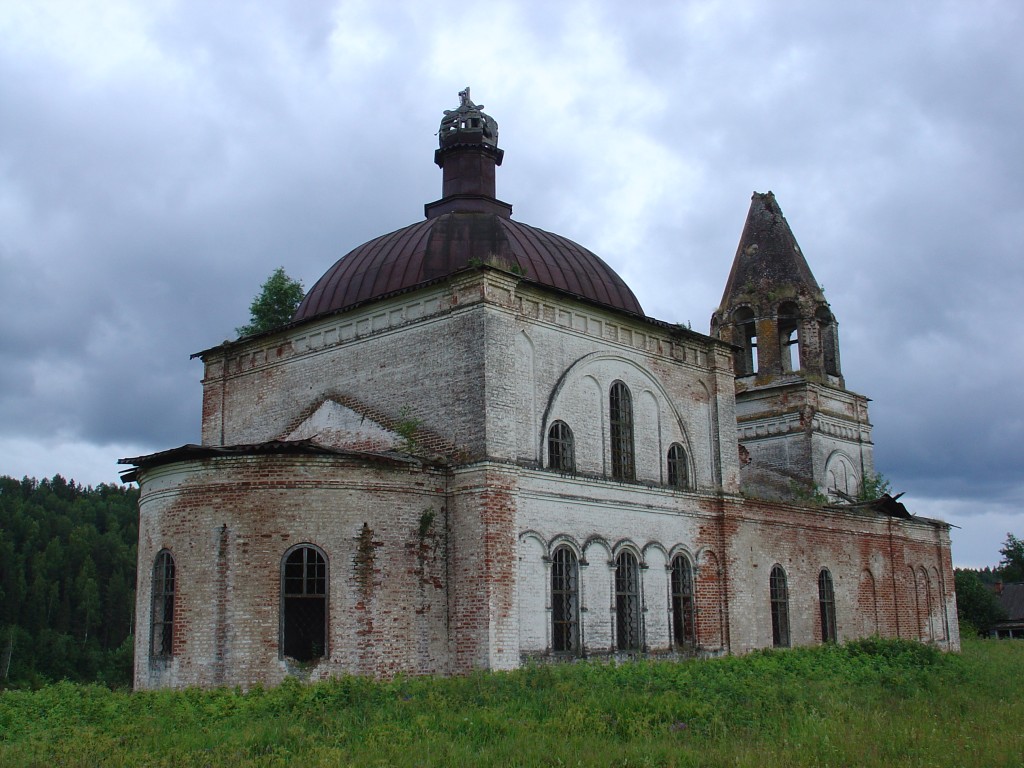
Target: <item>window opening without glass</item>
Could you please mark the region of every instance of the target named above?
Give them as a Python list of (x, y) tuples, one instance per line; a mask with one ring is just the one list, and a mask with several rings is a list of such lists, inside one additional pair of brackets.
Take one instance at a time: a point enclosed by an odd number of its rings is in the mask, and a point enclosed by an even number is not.
[(783, 372), (792, 372), (800, 370), (801, 366), (800, 355), (799, 322), (799, 309), (794, 302), (786, 302), (779, 306), (778, 315), (778, 327), (780, 350), (780, 358)]
[(154, 564), (152, 584), (151, 639), (150, 656), (156, 658), (166, 658), (172, 655), (175, 583), (175, 562), (169, 551), (163, 549), (157, 556)]
[(696, 627), (692, 568), (688, 559), (681, 554), (672, 559), (671, 583), (672, 605), (673, 639), (678, 647), (691, 648), (696, 645)]
[(773, 643), (774, 647), (790, 647), (790, 633), (788, 607), (788, 591), (786, 575), (781, 566), (777, 565), (772, 568), (770, 579), (770, 590), (771, 612)]
[(624, 550), (616, 558), (615, 588), (616, 594), (616, 645), (619, 650), (641, 650), (643, 641), (642, 637), (639, 575), (639, 566), (637, 558), (630, 552)]
[(301, 662), (312, 661), (326, 655), (327, 585), (327, 563), (325, 557), (317, 548), (310, 546), (299, 546), (286, 555), (283, 565), (282, 582), (282, 654)]
[(667, 459), (667, 466), (668, 484), (673, 487), (680, 488), (689, 488), (688, 468), (685, 449), (678, 443), (673, 443), (669, 449)]
[(818, 583), (819, 589), (819, 609), (821, 625), (822, 642), (835, 642), (837, 638), (835, 610), (835, 602), (832, 578), (828, 569), (822, 569), (819, 575)]
[(612, 478), (623, 480), (631, 480), (635, 478), (632, 404), (630, 391), (620, 380), (612, 384), (609, 397), (610, 405), (611, 466)]
[(548, 433), (548, 460), (549, 468), (563, 472), (575, 472), (574, 444), (573, 433), (567, 424), (561, 421), (555, 421), (551, 426)]
[(749, 307), (741, 307), (734, 312), (733, 319), (738, 329), (738, 338), (740, 349), (737, 353), (735, 369), (738, 376), (752, 375), (758, 372), (758, 357), (757, 353), (758, 343), (756, 325), (753, 312)]
[(552, 559), (551, 581), (552, 617), (552, 650), (559, 653), (578, 653), (580, 645), (579, 640), (579, 598), (578, 563), (575, 553), (568, 547), (563, 546), (556, 550)]

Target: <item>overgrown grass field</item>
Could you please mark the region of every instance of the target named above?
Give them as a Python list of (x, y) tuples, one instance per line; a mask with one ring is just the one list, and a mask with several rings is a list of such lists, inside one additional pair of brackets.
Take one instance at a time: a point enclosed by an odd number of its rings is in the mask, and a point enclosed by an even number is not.
[(407, 678), (382, 683), (360, 678), (345, 678), (310, 686), (289, 682), (275, 689), (240, 693), (232, 690), (134, 693), (63, 682), (34, 691), (0, 692), (0, 766), (232, 766), (236, 765), (527, 766), (1008, 766), (1024, 766), (1024, 642), (965, 640), (963, 654), (945, 654), (916, 643), (871, 640), (854, 643), (693, 662), (587, 663), (532, 667), (510, 673), (484, 673), (451, 679)]

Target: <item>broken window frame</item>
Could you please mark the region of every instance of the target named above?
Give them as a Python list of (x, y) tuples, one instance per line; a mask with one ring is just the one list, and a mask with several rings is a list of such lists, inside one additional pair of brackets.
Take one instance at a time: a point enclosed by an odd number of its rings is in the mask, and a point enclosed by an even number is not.
[(163, 549), (158, 552), (154, 561), (151, 591), (151, 613), (150, 658), (157, 659), (167, 659), (173, 656), (174, 622), (176, 571), (175, 560), (168, 549)]
[(579, 614), (579, 563), (575, 552), (569, 546), (563, 545), (555, 549), (551, 559), (551, 627), (552, 631), (551, 648), (554, 653), (573, 655), (579, 655), (581, 648)]
[(785, 570), (777, 563), (772, 569), (770, 576), (770, 597), (773, 647), (790, 647), (791, 641), (789, 615), (789, 600), (787, 579)]
[(548, 431), (548, 467), (554, 470), (567, 473), (575, 472), (574, 436), (570, 427), (564, 421), (556, 420), (551, 425)]
[(822, 643), (837, 642), (836, 609), (833, 581), (830, 572), (826, 567), (820, 571), (818, 579), (819, 599), (819, 609)]
[(691, 650), (696, 647), (697, 641), (695, 598), (693, 566), (687, 557), (680, 554), (673, 558), (671, 564), (671, 602), (673, 639), (677, 648)]
[(611, 475), (615, 480), (635, 480), (634, 428), (631, 392), (626, 385), (621, 381), (614, 381), (609, 392), (609, 416), (611, 451)]
[(669, 448), (667, 456), (667, 480), (669, 486), (681, 489), (686, 489), (690, 488), (688, 467), (686, 449), (679, 443), (673, 443)]
[(328, 602), (329, 580), (328, 560), (323, 550), (308, 542), (288, 548), (281, 561), (280, 584), (281, 595), (279, 656), (303, 663), (314, 662), (328, 656)]
[(625, 550), (616, 555), (615, 563), (616, 649), (620, 651), (639, 651), (643, 649), (644, 640), (643, 636), (640, 573), (639, 559), (632, 551)]

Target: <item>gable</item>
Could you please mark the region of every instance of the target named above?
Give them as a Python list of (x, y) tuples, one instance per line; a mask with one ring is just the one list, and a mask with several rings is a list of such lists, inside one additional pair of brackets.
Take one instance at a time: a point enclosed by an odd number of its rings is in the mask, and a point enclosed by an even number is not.
[(321, 445), (348, 450), (377, 451), (396, 449), (400, 444), (402, 437), (377, 422), (329, 398), (289, 433), (281, 437), (286, 440), (310, 439)]

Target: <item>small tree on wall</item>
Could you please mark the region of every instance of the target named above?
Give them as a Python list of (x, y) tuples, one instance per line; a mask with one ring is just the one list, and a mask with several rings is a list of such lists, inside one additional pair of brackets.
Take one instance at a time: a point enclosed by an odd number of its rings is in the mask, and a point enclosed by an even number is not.
[(857, 495), (857, 499), (863, 501), (869, 501), (877, 499), (886, 494), (890, 494), (892, 489), (890, 481), (883, 475), (879, 473), (874, 474), (870, 473), (865, 473), (861, 487)]
[(279, 266), (263, 284), (260, 292), (253, 300), (250, 306), (250, 322), (236, 329), (240, 337), (272, 330), (289, 322), (304, 295), (302, 283), (293, 279), (286, 274), (283, 268)]

